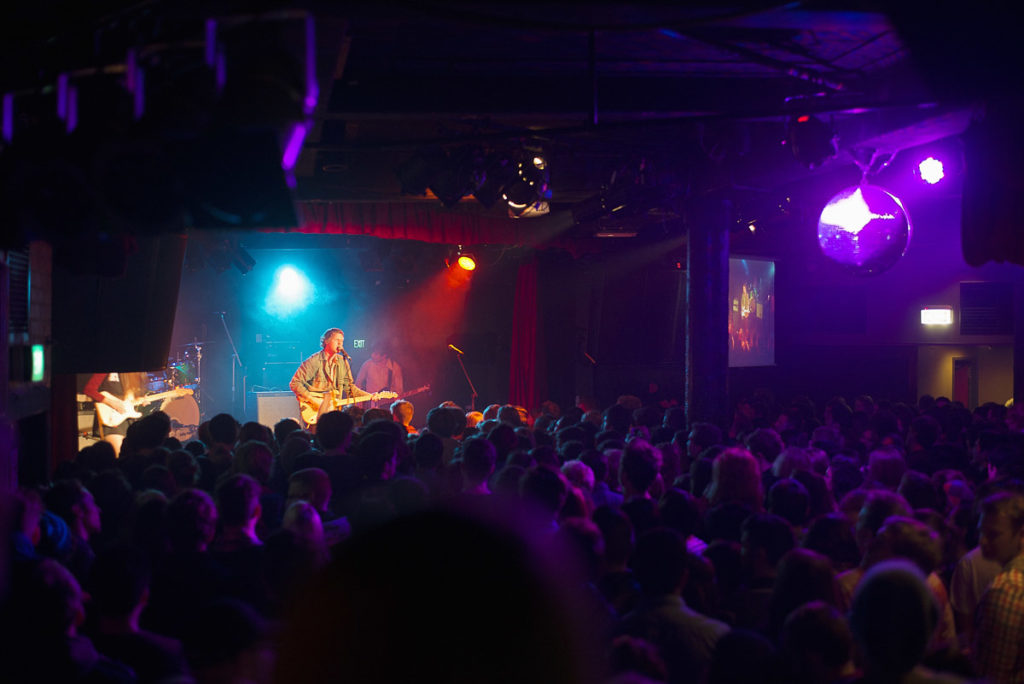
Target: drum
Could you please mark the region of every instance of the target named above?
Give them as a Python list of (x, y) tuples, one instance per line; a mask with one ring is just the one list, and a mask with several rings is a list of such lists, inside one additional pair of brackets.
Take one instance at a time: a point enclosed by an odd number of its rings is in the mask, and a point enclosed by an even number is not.
[(168, 384), (173, 387), (181, 387), (190, 386), (194, 387), (197, 381), (197, 376), (195, 363), (187, 357), (170, 362), (169, 363), (166, 371)]
[(200, 412), (198, 404), (193, 396), (184, 396), (175, 398), (162, 407), (163, 411), (171, 417), (171, 427), (170, 436), (176, 438), (182, 443), (197, 438), (197, 433), (200, 422)]
[(152, 372), (147, 374), (147, 387), (150, 392), (157, 393), (166, 391), (169, 386), (166, 371), (157, 373)]

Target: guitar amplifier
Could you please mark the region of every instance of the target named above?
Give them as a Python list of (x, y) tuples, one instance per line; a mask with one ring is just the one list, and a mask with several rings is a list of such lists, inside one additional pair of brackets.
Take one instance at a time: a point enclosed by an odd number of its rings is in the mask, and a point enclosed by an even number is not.
[(285, 391), (289, 389), (289, 384), (300, 362), (290, 361), (269, 361), (264, 363), (262, 370), (262, 379), (261, 386), (267, 390), (280, 391)]
[(256, 398), (257, 410), (257, 421), (263, 425), (272, 427), (280, 420), (284, 418), (293, 418), (302, 424), (301, 416), (299, 410), (299, 405), (293, 393), (289, 392), (253, 392)]

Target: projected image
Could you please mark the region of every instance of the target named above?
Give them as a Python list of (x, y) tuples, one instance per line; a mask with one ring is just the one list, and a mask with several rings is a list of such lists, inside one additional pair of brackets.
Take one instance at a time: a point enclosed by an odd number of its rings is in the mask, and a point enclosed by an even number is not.
[(775, 262), (760, 260), (731, 258), (729, 278), (729, 367), (744, 367), (774, 365), (774, 278)]

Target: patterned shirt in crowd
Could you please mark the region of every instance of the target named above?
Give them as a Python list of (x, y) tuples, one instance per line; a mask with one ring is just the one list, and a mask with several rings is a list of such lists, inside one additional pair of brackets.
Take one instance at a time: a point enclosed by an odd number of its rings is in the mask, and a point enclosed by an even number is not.
[(1014, 558), (995, 579), (978, 606), (975, 629), (974, 650), (975, 661), (979, 674), (999, 683), (1024, 684), (1024, 553)]

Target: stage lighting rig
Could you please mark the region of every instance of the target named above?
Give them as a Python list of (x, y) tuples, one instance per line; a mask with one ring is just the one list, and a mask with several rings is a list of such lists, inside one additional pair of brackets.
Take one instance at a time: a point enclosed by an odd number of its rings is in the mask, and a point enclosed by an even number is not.
[(450, 256), (445, 261), (447, 267), (450, 268), (454, 265), (459, 267), (463, 271), (469, 272), (475, 270), (477, 266), (477, 260), (472, 254), (465, 250), (462, 245), (458, 245), (454, 253), (449, 252)]
[(482, 180), (473, 191), (472, 195), (486, 208), (491, 208), (501, 197), (505, 187), (516, 176), (515, 165), (507, 155), (496, 153), (490, 153), (484, 160)]
[(551, 198), (550, 175), (547, 160), (540, 151), (525, 150), (518, 155), (513, 165), (514, 176), (503, 190), (502, 197), (508, 205), (510, 216), (514, 218), (528, 217), (546, 214), (551, 210), (546, 200)]
[(447, 209), (455, 206), (463, 197), (472, 193), (485, 181), (484, 160), (482, 150), (474, 147), (464, 147), (450, 151), (444, 155), (434, 172), (428, 187)]

